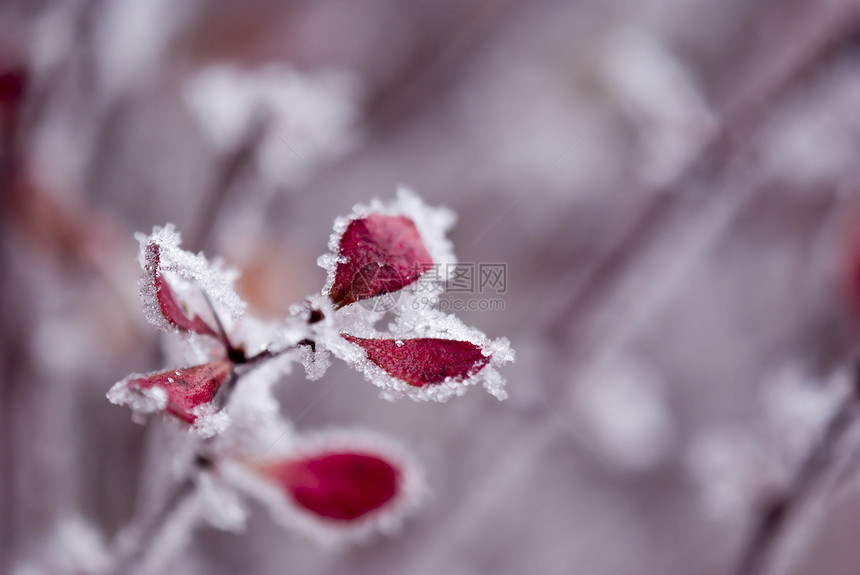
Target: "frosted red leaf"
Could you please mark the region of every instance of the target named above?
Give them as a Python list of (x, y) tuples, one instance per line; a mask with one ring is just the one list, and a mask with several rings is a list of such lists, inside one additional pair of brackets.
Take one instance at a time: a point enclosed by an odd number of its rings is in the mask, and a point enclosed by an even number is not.
[(337, 308), (362, 300), (397, 291), (414, 282), (433, 266), (433, 259), (423, 242), (414, 222), (409, 217), (372, 214), (363, 218), (350, 221), (340, 240), (338, 256), (343, 259), (337, 266), (333, 283), (329, 295)]
[(147, 246), (147, 259), (152, 267), (153, 271), (151, 278), (154, 283), (155, 291), (159, 307), (166, 321), (178, 330), (218, 337), (216, 332), (201, 318), (183, 306), (176, 294), (165, 278), (160, 267), (160, 247), (153, 243)]
[(350, 452), (327, 452), (320, 455), (287, 460), (261, 468), (262, 472), (280, 485), (297, 505), (318, 516), (337, 521), (353, 521), (382, 508), (388, 503), (393, 501), (402, 489), (402, 473), (394, 464), (378, 455)]
[(193, 413), (194, 407), (211, 402), (220, 386), (225, 382), (231, 373), (232, 363), (226, 360), (219, 360), (196, 366), (160, 372), (142, 378), (130, 380), (128, 384), (129, 388), (149, 389), (156, 386), (164, 389), (167, 395), (167, 402), (166, 411), (189, 423), (193, 423), (198, 417)]
[(469, 341), (465, 341), (431, 338), (418, 338), (401, 340), (364, 338), (341, 334), (348, 341), (358, 345), (366, 351), (368, 359), (389, 374), (412, 386), (419, 387), (441, 383), (449, 379), (461, 381), (475, 374), (489, 363), (490, 357), (483, 354), (482, 348)]

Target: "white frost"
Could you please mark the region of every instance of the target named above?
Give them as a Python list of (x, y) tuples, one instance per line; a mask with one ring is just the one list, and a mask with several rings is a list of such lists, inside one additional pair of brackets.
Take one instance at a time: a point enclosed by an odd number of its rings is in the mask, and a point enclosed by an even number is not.
[[(180, 248), (181, 237), (173, 224), (167, 224), (163, 227), (155, 227), (149, 236), (139, 233), (135, 235), (140, 244), (139, 263), (144, 271), (139, 280), (140, 294), (147, 320), (161, 329), (173, 331), (173, 327), (164, 316), (157, 298), (155, 275), (159, 270), (176, 294), (192, 313), (203, 318), (211, 318), (208, 322), (213, 328), (217, 325), (211, 317), (212, 313), (202, 293), (206, 294), (214, 307), (218, 317), (227, 330), (243, 316), (246, 305), (235, 292), (234, 284), (239, 272), (224, 267), (223, 262), (217, 259), (211, 262), (202, 254), (194, 254)], [(157, 269), (153, 255), (146, 250), (151, 244), (159, 247)]]
[(207, 438), (223, 433), (231, 425), (231, 419), (226, 410), (219, 410), (216, 406), (211, 403), (203, 403), (193, 408), (192, 413), (196, 418), (192, 426), (192, 430), (197, 433), (200, 437)]
[(106, 395), (107, 399), (114, 405), (126, 405), (134, 412), (136, 421), (141, 421), (149, 414), (162, 411), (166, 408), (168, 399), (166, 391), (157, 385), (149, 388), (132, 387), (128, 384), (133, 381), (150, 377), (156, 372), (148, 374), (133, 373), (113, 385)]
[[(440, 280), (448, 279), (448, 275), (452, 273), (457, 260), (453, 250), (453, 243), (445, 236), (456, 221), (456, 214), (447, 207), (432, 207), (427, 205), (411, 190), (401, 186), (397, 191), (397, 200), (386, 203), (374, 198), (369, 204), (354, 205), (351, 215), (336, 218), (328, 245), (330, 252), (318, 258), (318, 265), (327, 271), (327, 279), (322, 291), (323, 296), (328, 294), (334, 284), (337, 267), (341, 260), (339, 255), (340, 241), (350, 222), (375, 214), (394, 216), (405, 216), (413, 221), (423, 242), (439, 272), (438, 276)], [(419, 287), (420, 280), (403, 289), (407, 291)], [(427, 289), (426, 283), (421, 289)]]
[(353, 76), (342, 72), (325, 71), (312, 74), (303, 74), (283, 65), (269, 65), (251, 71), (223, 65), (204, 68), (186, 84), (183, 95), (185, 102), (208, 141), (219, 151), (234, 149), (246, 134), (259, 114), (267, 117), (266, 133), (256, 158), (258, 168), (265, 179), (276, 184), (295, 184), (301, 181), (315, 165), (326, 159), (343, 153), (354, 145), (359, 114), (359, 85)]
[(482, 349), (483, 356), (490, 356), (490, 361), (476, 373), (460, 382), (451, 378), (440, 383), (418, 388), (390, 375), (368, 359), (365, 350), (341, 337), (329, 339), (326, 343), (335, 355), (363, 374), (367, 380), (382, 389), (381, 396), (390, 401), (406, 397), (419, 401), (437, 401), (444, 402), (454, 397), (463, 395), (469, 386), (480, 384), (491, 394), (500, 400), (506, 400), (505, 381), (497, 369), (501, 366), (514, 361), (515, 355), (507, 338), (490, 339), (482, 332), (466, 325), (455, 316), (430, 309), (411, 310), (407, 308), (389, 327), (390, 333), (370, 332), (349, 334), (361, 337), (391, 338), (399, 340), (418, 338), (435, 338), (470, 342)]

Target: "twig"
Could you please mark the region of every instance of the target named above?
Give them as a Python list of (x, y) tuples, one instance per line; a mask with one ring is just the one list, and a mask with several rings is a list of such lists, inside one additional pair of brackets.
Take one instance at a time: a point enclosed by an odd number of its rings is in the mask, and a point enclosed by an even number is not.
[[(796, 50), (796, 56), (755, 93), (738, 101), (726, 112), (718, 130), (673, 182), (658, 190), (651, 190), (651, 195), (656, 198), (636, 215), (608, 254), (588, 274), (580, 289), (555, 309), (547, 329), (549, 340), (555, 342), (563, 349), (569, 349), (571, 342), (570, 327), (597, 322), (593, 316), (603, 310), (618, 308), (618, 301), (628, 296), (624, 288), (632, 288), (637, 294), (642, 289), (643, 277), (636, 266), (650, 251), (659, 252), (666, 242), (673, 245), (690, 243), (689, 236), (679, 242), (677, 235), (687, 233), (694, 237), (702, 227), (700, 220), (680, 230), (672, 225), (687, 221), (693, 213), (699, 220), (706, 219), (711, 209), (719, 210), (725, 202), (738, 202), (737, 198), (725, 197), (733, 194), (714, 192), (715, 182), (724, 177), (731, 162), (749, 150), (749, 142), (765, 121), (775, 105), (785, 101), (820, 72), (822, 67), (850, 49), (860, 33), (860, 12), (856, 7), (848, 6), (819, 25), (821, 29)], [(691, 193), (704, 185), (711, 193)], [(594, 340), (588, 332), (584, 340)], [(655, 281), (661, 281), (658, 276), (651, 274)]]
[(134, 571), (135, 567), (148, 556), (159, 535), (168, 523), (171, 516), (183, 507), (183, 503), (195, 493), (195, 481), (193, 476), (189, 476), (176, 485), (170, 495), (166, 497), (162, 505), (156, 514), (150, 517), (142, 516), (135, 520), (131, 527), (126, 528), (134, 538), (130, 543), (120, 537), (114, 549), (114, 558), (109, 569), (104, 575), (127, 575)]
[(264, 110), (260, 110), (253, 118), (245, 133), (234, 149), (227, 154), (219, 163), (219, 171), (213, 188), (207, 198), (206, 202), (201, 211), (199, 220), (199, 227), (189, 243), (202, 249), (210, 244), (216, 224), (227, 200), (239, 180), (253, 162), (258, 152), (260, 146), (267, 133), (270, 114)]
[(832, 416), (819, 442), (812, 450), (785, 491), (768, 503), (762, 512), (743, 551), (735, 575), (760, 575), (767, 572), (769, 561), (782, 534), (789, 528), (798, 511), (814, 492), (833, 465), (835, 453), (842, 439), (857, 417), (860, 406), (860, 365), (855, 370), (855, 380), (853, 389), (836, 412)]

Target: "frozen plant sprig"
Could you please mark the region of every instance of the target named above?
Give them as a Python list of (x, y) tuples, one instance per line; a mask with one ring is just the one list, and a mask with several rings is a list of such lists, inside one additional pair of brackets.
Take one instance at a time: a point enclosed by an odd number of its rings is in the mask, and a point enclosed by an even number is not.
[[(327, 254), (317, 262), (328, 272), (322, 291), (291, 307), (289, 316), (281, 323), (266, 322), (245, 314), (245, 304), (232, 288), (238, 273), (204, 257), (181, 249), (181, 237), (172, 224), (155, 228), (150, 236), (140, 234), (140, 292), (147, 319), (162, 330), (176, 332), (187, 349), (187, 364), (142, 374), (132, 374), (116, 383), (106, 395), (112, 403), (129, 406), (140, 423), (152, 416), (164, 416), (198, 437), (190, 462), (180, 466), (179, 486), (160, 515), (164, 523), (179, 500), (194, 498), (181, 514), (187, 530), (202, 521), (232, 531), (242, 527), (245, 495), (264, 502), (277, 522), (305, 533), (326, 544), (361, 541), (378, 532), (391, 533), (420, 500), (424, 487), (420, 467), (405, 448), (392, 440), (359, 430), (300, 433), (281, 415), (271, 387), (300, 360), (310, 381), (322, 377), (334, 355), (381, 389), (382, 398), (445, 401), (480, 383), (499, 400), (507, 396), (499, 368), (515, 359), (507, 338), (493, 340), (451, 315), (414, 305), (421, 290), (443, 288), (445, 273), (456, 260), (446, 233), (456, 220), (450, 209), (429, 207), (410, 191), (400, 188), (395, 201), (355, 206), (350, 216), (336, 219)], [(157, 529), (137, 527), (132, 544), (127, 536), (113, 554), (112, 572), (123, 572), (158, 539)], [(231, 500), (229, 517), (210, 503), (224, 496)], [(376, 326), (386, 315), (393, 318), (384, 331)]]

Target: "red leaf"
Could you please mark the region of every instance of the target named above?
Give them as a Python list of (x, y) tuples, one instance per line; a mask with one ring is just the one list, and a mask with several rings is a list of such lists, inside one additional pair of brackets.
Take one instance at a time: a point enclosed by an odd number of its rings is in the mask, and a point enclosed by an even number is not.
[(203, 319), (184, 307), (164, 276), (160, 267), (160, 248), (158, 244), (152, 243), (147, 246), (147, 260), (152, 267), (152, 278), (159, 307), (166, 321), (178, 330), (213, 336), (217, 338), (217, 334)]
[(413, 221), (405, 216), (390, 216), (378, 214), (372, 214), (364, 218), (351, 221), (341, 237), (339, 248), (339, 256), (347, 260), (338, 264), (333, 285), (329, 294), (337, 308), (362, 300), (397, 291), (412, 283), (433, 266), (433, 260), (425, 246)]
[(329, 452), (321, 455), (289, 460), (262, 468), (263, 473), (273, 479), (284, 489), (297, 505), (321, 517), (342, 521), (353, 521), (384, 506), (395, 498), (402, 487), (401, 482), (402, 474), (396, 466), (380, 456), (353, 452)]
[(231, 372), (232, 363), (226, 360), (218, 360), (212, 362), (192, 367), (155, 373), (144, 378), (129, 381), (127, 386), (145, 389), (157, 386), (162, 388), (166, 391), (168, 400), (166, 411), (190, 423), (194, 423), (196, 416), (191, 412), (196, 406), (211, 402), (218, 388), (226, 381)]
[(26, 70), (20, 66), (4, 66), (0, 65), (0, 127), (4, 130), (10, 129), (19, 111), (25, 95), (28, 80)]
[(490, 357), (483, 354), (480, 347), (468, 341), (464, 341), (430, 338), (419, 338), (402, 340), (388, 339), (370, 339), (341, 334), (347, 340), (362, 347), (366, 352), (369, 360), (391, 375), (415, 387), (421, 387), (440, 383), (449, 378), (460, 381), (475, 374), (488, 364)]

